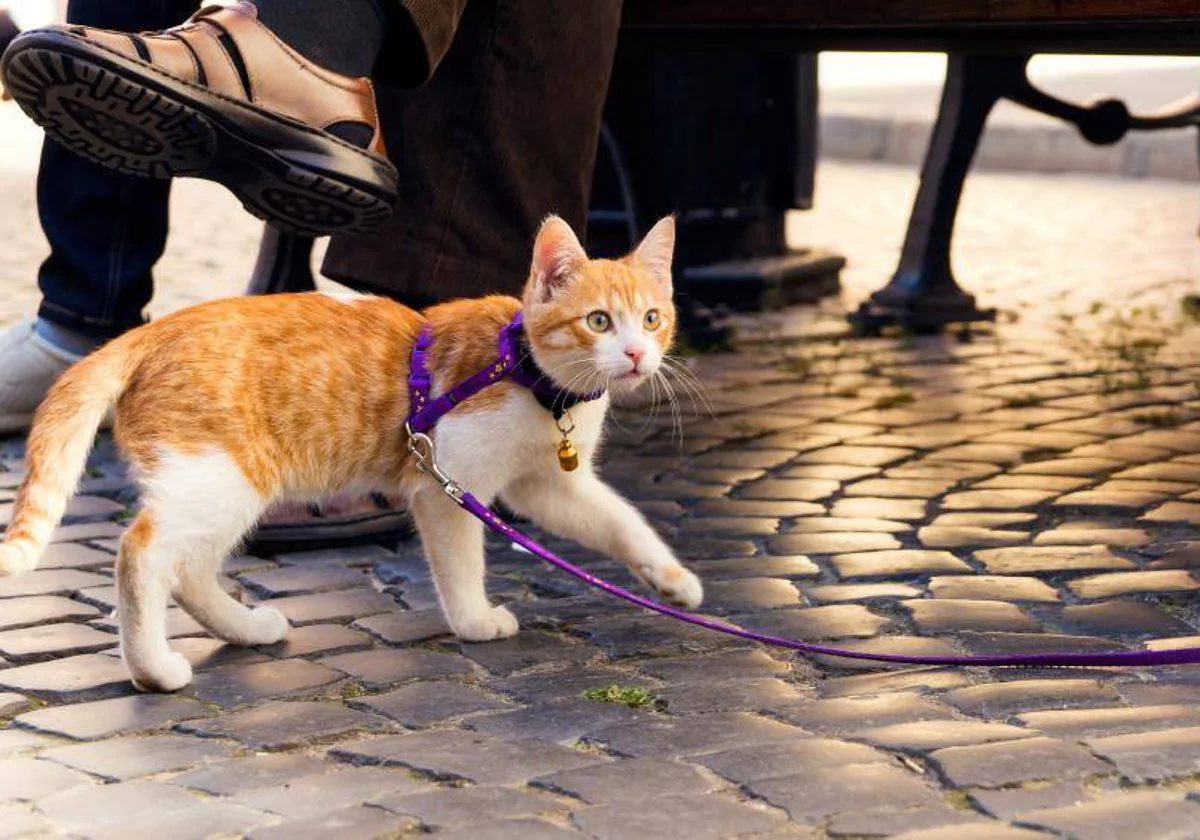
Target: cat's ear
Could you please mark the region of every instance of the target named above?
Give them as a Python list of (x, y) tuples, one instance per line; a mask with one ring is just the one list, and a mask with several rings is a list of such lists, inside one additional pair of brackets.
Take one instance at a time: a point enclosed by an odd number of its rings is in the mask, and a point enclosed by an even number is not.
[(669, 292), (672, 287), (672, 262), (675, 243), (676, 226), (674, 216), (669, 215), (657, 222), (644, 238), (632, 254), (633, 262), (648, 272)]
[(587, 261), (586, 253), (570, 226), (558, 216), (551, 215), (545, 219), (538, 230), (533, 249), (533, 260), (529, 282), (531, 290), (539, 301), (546, 301), (571, 278), (574, 273)]

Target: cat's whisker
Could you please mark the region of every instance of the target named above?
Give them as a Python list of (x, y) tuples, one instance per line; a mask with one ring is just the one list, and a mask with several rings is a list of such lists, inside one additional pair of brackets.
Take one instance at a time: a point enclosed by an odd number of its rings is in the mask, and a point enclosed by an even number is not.
[(660, 368), (655, 374), (655, 379), (662, 377), (665, 393), (671, 410), (672, 426), (672, 439), (678, 439), (680, 450), (682, 453), (683, 441), (683, 427), (681, 415), (677, 399), (673, 391), (664, 375), (664, 369)]
[(664, 378), (673, 394), (677, 386), (690, 401), (692, 408), (691, 414), (699, 414), (703, 397), (698, 395), (686, 380), (671, 365), (664, 365), (662, 369)]
[(664, 360), (670, 369), (676, 372), (682, 380), (686, 380), (695, 392), (704, 402), (708, 411), (712, 412), (711, 404), (706, 394), (704, 385), (690, 368), (679, 357), (665, 356)]
[(665, 367), (688, 393), (694, 408), (702, 408), (711, 417), (715, 417), (715, 412), (702, 384), (693, 372), (683, 363), (679, 360), (671, 357), (664, 357)]
[(650, 410), (647, 414), (642, 424), (641, 431), (644, 431), (651, 426), (657, 416), (661, 403), (661, 399), (659, 394), (658, 379), (659, 375), (657, 371), (650, 381), (651, 389), (651, 403)]

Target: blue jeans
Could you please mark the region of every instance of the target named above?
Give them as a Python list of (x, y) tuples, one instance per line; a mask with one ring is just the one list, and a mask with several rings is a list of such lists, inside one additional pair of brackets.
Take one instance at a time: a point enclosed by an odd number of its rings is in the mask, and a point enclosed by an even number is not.
[[(82, 158), (49, 140), (43, 145), (37, 188), (39, 217), (52, 252), (39, 269), (39, 287), (44, 297), (38, 317), (103, 342), (145, 322), (144, 310), (153, 295), (152, 269), (165, 248), (170, 181), (123, 176)], [(67, 19), (72, 23), (124, 31), (157, 30), (181, 23), (199, 5), (193, 0), (70, 0)]]

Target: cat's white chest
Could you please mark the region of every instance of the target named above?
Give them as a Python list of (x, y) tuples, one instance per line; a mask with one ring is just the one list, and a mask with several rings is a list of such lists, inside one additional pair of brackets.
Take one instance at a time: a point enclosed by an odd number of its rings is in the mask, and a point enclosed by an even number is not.
[[(446, 463), (469, 464), (473, 468), (484, 467), (496, 486), (500, 487), (529, 474), (560, 471), (558, 449), (564, 437), (551, 414), (528, 394), (515, 392), (495, 409), (484, 412), (451, 412), (439, 421), (435, 434), (438, 449)], [(570, 429), (568, 436), (582, 461), (590, 460), (601, 434), (608, 401), (606, 397), (578, 405), (562, 418), (562, 427)]]

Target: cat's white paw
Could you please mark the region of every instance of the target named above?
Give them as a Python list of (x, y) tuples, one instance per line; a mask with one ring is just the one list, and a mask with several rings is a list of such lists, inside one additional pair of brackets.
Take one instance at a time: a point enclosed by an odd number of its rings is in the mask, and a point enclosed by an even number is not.
[(518, 620), (507, 607), (497, 606), (489, 609), (486, 613), (452, 622), (452, 629), (457, 637), (465, 641), (480, 642), (508, 638), (514, 636), (519, 630)]
[(251, 618), (254, 624), (249, 645), (269, 645), (283, 641), (288, 634), (290, 627), (288, 620), (279, 610), (268, 607), (258, 607), (251, 610)]
[(650, 567), (643, 570), (642, 576), (663, 598), (677, 605), (691, 609), (699, 608), (703, 600), (703, 587), (699, 578), (693, 573), (675, 561), (672, 565)]
[(33, 565), (29, 560), (27, 553), (23, 551), (16, 545), (0, 545), (0, 578), (22, 574), (32, 569)]
[(172, 652), (161, 664), (148, 671), (141, 669), (136, 670), (132, 681), (136, 689), (143, 692), (174, 692), (189, 684), (192, 679), (192, 667), (186, 658), (180, 653)]

